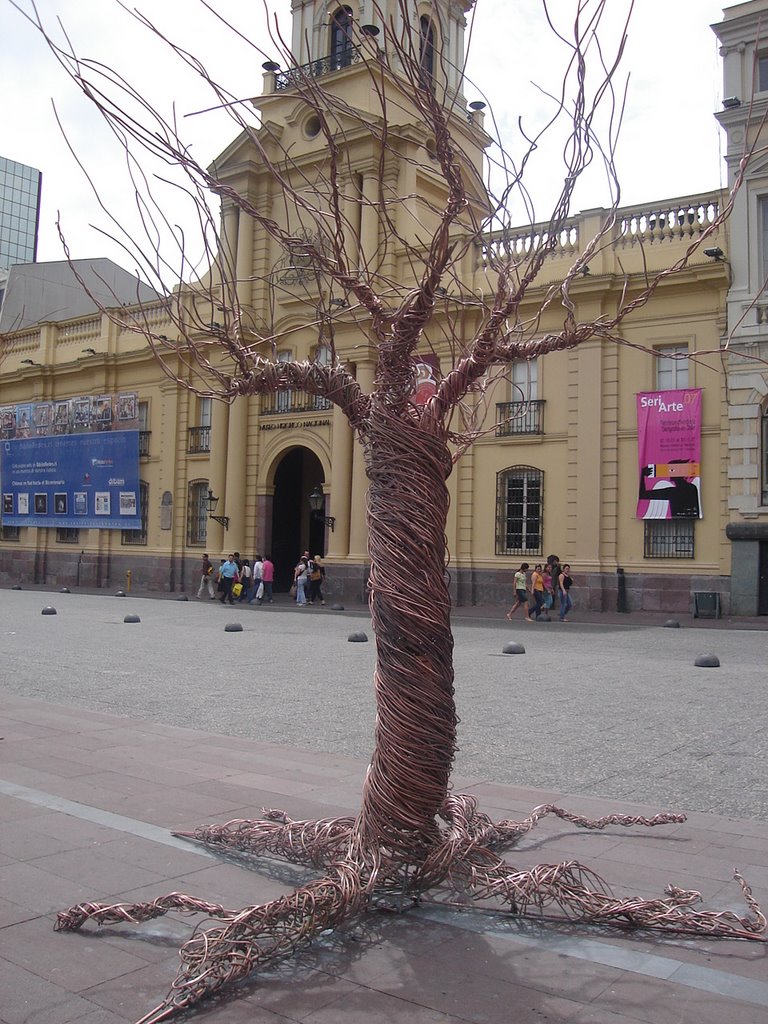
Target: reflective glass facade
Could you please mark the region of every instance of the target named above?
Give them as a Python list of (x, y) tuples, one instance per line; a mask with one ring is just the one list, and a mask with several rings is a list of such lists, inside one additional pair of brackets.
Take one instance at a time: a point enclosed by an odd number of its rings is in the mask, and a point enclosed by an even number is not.
[(41, 171), (0, 156), (0, 269), (7, 268), (14, 264), (35, 262), (36, 257), (41, 183)]

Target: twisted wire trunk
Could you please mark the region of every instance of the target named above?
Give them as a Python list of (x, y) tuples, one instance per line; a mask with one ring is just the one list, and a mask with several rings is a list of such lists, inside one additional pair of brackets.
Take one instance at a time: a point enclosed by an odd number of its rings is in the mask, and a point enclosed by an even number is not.
[(377, 709), (374, 752), (365, 783), (355, 834), (365, 859), (382, 857), (397, 874), (411, 876), (439, 841), (440, 833), (436, 816), (447, 794), (456, 741), (454, 687), (445, 530), (448, 508), (447, 478), (452, 468), (444, 429), (438, 424), (395, 415), (382, 403), (374, 403), (364, 438), (368, 479), (367, 519), (371, 565), (369, 597), (377, 651), (374, 680)]

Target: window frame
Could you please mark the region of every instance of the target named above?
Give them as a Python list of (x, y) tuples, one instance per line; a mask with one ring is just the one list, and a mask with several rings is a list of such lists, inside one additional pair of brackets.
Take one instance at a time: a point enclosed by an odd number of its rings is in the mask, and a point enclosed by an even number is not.
[(147, 481), (139, 480), (139, 508), (141, 520), (141, 530), (121, 530), (121, 545), (126, 546), (146, 546), (148, 542), (149, 489)]
[(187, 501), (187, 545), (191, 547), (205, 547), (207, 543), (207, 524), (208, 520), (207, 499), (207, 494), (209, 487), (209, 480), (196, 479), (188, 482)]
[[(688, 389), (691, 385), (689, 368), (690, 364), (688, 344), (673, 343), (654, 347), (654, 368), (655, 390), (659, 391), (680, 390)], [(662, 373), (672, 373), (672, 384), (662, 383), (661, 377)], [(680, 379), (684, 376), (684, 382)]]
[[(496, 526), (496, 554), (503, 556), (541, 556), (543, 551), (544, 483), (544, 472), (536, 467), (518, 465), (502, 469), (497, 475)], [(520, 501), (515, 501), (510, 486), (515, 481), (520, 481)], [(518, 516), (511, 514), (511, 507), (518, 504), (520, 509)], [(520, 543), (513, 543), (519, 535)]]
[(695, 559), (695, 519), (674, 518), (668, 519), (643, 520), (644, 526), (644, 559), (651, 560), (663, 559), (688, 560)]

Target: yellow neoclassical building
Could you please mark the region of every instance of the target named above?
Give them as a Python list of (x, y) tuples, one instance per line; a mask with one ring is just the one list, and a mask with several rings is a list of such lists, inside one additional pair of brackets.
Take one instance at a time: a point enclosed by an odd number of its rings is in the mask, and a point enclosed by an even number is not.
[[(731, 605), (731, 547), (728, 537), (728, 411), (721, 347), (726, 328), (728, 238), (721, 229), (682, 272), (662, 280), (653, 299), (621, 327), (623, 344), (596, 342), (514, 365), (479, 410), (480, 439), (458, 461), (450, 478), (449, 551), (455, 601), (503, 605), (511, 595), (512, 570), (556, 554), (574, 569), (578, 600), (596, 609), (690, 610), (695, 593), (717, 594), (724, 609)], [(198, 589), (200, 556), (271, 554), (278, 588), (287, 588), (293, 566), (303, 550), (326, 557), (329, 593), (350, 603), (366, 600), (365, 462), (344, 416), (323, 399), (285, 392), (226, 403), (196, 396), (164, 375), (144, 339), (97, 312), (75, 318), (38, 323), (5, 337), (0, 386), (7, 441), (22, 409), (48, 408), (51, 421), (91, 399), (89, 430), (97, 430), (94, 401), (125, 410), (135, 412), (139, 451), (136, 515), (140, 528), (79, 528), (71, 515), (60, 528), (4, 515), (0, 548), (0, 582), (111, 587), (156, 590), (192, 594)], [(327, 360), (331, 349), (317, 327), (319, 301), (325, 306), (336, 352), (366, 391), (374, 384), (375, 352), (363, 326), (342, 298), (331, 295), (234, 204), (223, 199), (221, 259), (233, 267), (241, 310), (280, 339), (277, 358)], [(570, 289), (580, 321), (612, 314), (622, 299), (641, 292), (648, 275), (674, 263), (716, 218), (724, 196), (711, 191), (618, 209), (611, 234)], [(637, 394), (701, 389), (700, 518), (637, 518), (639, 492)], [(374, 27), (379, 10), (401, 16), (398, 3), (340, 8), (329, 17), (326, 3), (292, 0), (295, 61), (359, 108), (367, 101), (366, 54), (351, 44), (345, 20), (355, 17)], [(327, 157), (326, 143), (296, 86), (295, 69), (269, 65), (265, 71), (262, 97), (256, 101), (266, 130), (289, 153), (296, 173), (308, 174)], [(460, 87), (465, 15), (472, 2), (441, 5), (442, 18), (432, 21), (430, 4), (413, 5), (420, 36), (450, 49), (452, 59), (440, 65), (441, 87), (455, 98), (454, 130), (471, 166), (481, 168), (486, 141), (481, 110), (469, 109)], [(439, 329), (440, 318), (471, 322), (473, 314), (461, 295), (491, 295), (493, 249), (501, 245), (524, 252), (546, 227), (526, 225), (501, 237), (489, 234), (473, 244), (460, 264), (460, 281), (441, 295), (437, 326), (425, 343), (445, 373), (453, 356)], [(363, 132), (348, 142), (359, 203), (347, 210), (361, 261), (386, 248), (393, 273), (408, 277), (375, 212), (382, 169)], [(392, 190), (421, 204), (414, 222), (424, 222), (441, 185), (423, 155), (429, 145), (401, 105), (396, 147), (383, 171)], [(591, 209), (571, 218), (555, 240), (522, 316), (533, 315), (551, 282), (558, 280), (598, 229), (605, 211)], [(244, 133), (215, 160), (217, 178), (257, 202), (279, 190)], [(144, 315), (155, 333), (171, 333), (163, 302), (145, 305)], [(559, 328), (563, 308), (550, 305), (539, 324), (542, 333)], [(402, 235), (408, 234), (408, 205), (399, 205)]]

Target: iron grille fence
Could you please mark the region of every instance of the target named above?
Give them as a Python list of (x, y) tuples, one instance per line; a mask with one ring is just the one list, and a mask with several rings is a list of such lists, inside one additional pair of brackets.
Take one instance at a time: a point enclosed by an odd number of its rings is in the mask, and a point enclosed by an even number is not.
[(326, 398), (287, 391), (274, 393), (262, 396), (261, 414), (265, 416), (292, 413), (303, 413), (329, 410), (333, 404)]
[(695, 520), (680, 519), (670, 520), (648, 520), (644, 522), (644, 558), (689, 559), (695, 558)]
[(282, 91), (296, 86), (300, 86), (307, 77), (318, 78), (339, 70), (359, 62), (362, 58), (362, 53), (358, 47), (350, 46), (342, 49), (338, 52), (300, 66), (296, 68), (286, 70), (275, 74), (275, 91)]
[(148, 457), (149, 454), (151, 431), (139, 431), (139, 457)]
[(197, 426), (188, 429), (188, 454), (195, 454), (210, 452), (210, 442), (211, 426)]
[(531, 400), (502, 403), (496, 403), (496, 436), (508, 436), (520, 434), (543, 434), (544, 400)]
[(514, 467), (497, 474), (496, 553), (500, 555), (540, 555), (542, 548), (543, 500), (543, 472), (531, 467)]

